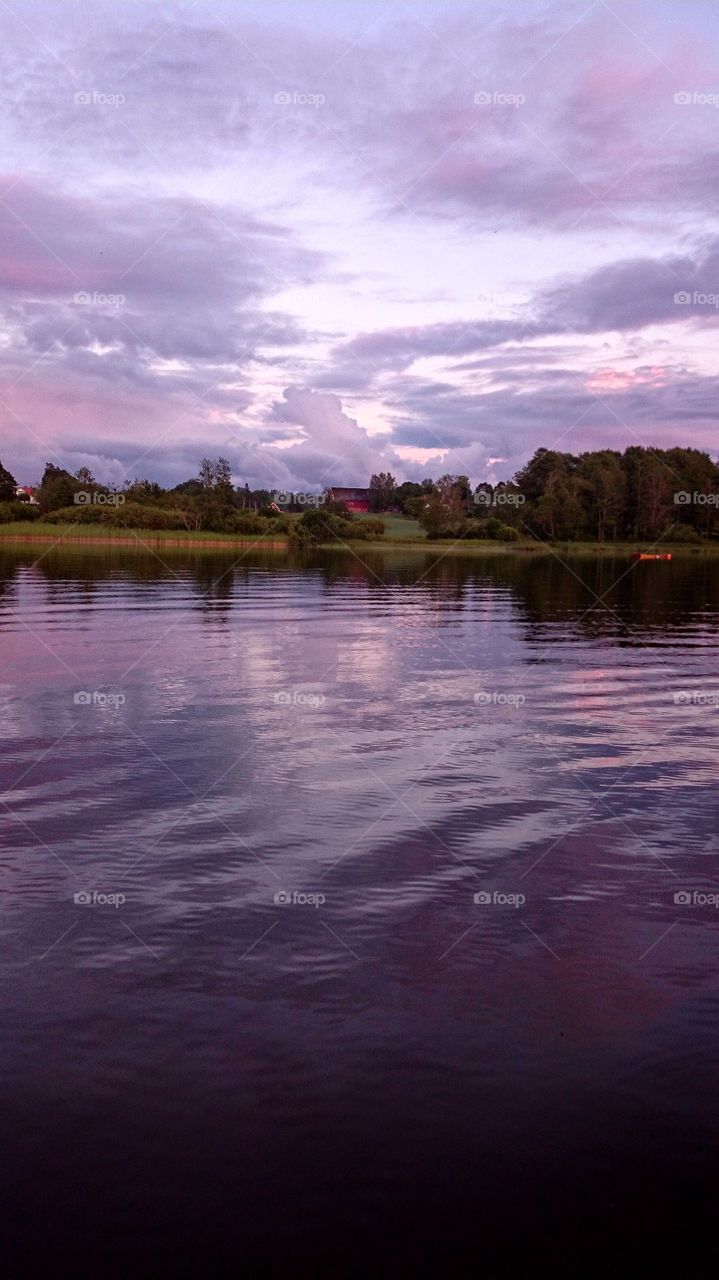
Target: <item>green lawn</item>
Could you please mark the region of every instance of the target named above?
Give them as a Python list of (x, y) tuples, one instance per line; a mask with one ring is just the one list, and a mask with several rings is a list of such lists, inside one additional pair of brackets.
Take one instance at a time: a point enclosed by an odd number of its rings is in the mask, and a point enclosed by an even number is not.
[[(390, 540), (424, 539), (425, 535), (417, 520), (402, 515), (388, 514), (381, 514), (381, 518), (385, 526), (386, 538)], [(372, 518), (376, 517), (364, 517), (360, 515), (357, 519)]]

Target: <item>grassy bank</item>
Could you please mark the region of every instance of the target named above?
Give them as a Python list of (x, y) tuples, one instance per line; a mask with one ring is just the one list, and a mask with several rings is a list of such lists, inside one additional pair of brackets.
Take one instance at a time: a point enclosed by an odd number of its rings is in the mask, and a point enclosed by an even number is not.
[(62, 525), (40, 520), (30, 523), (22, 522), (0, 525), (0, 544), (35, 545), (118, 546), (139, 548), (176, 547), (217, 548), (254, 547), (286, 550), (288, 543), (285, 537), (261, 535), (232, 535), (200, 531), (172, 530), (137, 530), (120, 527), (89, 525)]
[(587, 556), (628, 557), (639, 551), (660, 553), (669, 552), (675, 557), (719, 556), (719, 542), (692, 545), (673, 544), (669, 541), (654, 545), (650, 542), (631, 542), (603, 543), (575, 542), (547, 543), (527, 539), (509, 543), (486, 540), (463, 539), (457, 542), (450, 540), (406, 539), (387, 539), (379, 543), (360, 542), (348, 544), (357, 554), (384, 549), (402, 549), (425, 553), (429, 551), (439, 554), (466, 555), (505, 555), (525, 554), (535, 556)]
[[(200, 531), (172, 530), (135, 530), (122, 527), (73, 524), (63, 525), (40, 520), (0, 525), (0, 546), (115, 547), (134, 549), (180, 548), (198, 550), (229, 549), (287, 550), (290, 544), (286, 537), (274, 535), (235, 535)], [(628, 557), (636, 551), (670, 551), (673, 556), (719, 556), (719, 541), (700, 544), (674, 544), (668, 540), (652, 546), (651, 542), (618, 542), (614, 543), (560, 542), (549, 544), (526, 539), (511, 543), (463, 539), (456, 543), (449, 540), (430, 541), (424, 536), (417, 522), (403, 517), (389, 516), (385, 518), (386, 536), (382, 542), (357, 541), (345, 544), (360, 558), (390, 549), (467, 556), (528, 554), (535, 555)], [(342, 543), (326, 544), (325, 549), (342, 550)]]

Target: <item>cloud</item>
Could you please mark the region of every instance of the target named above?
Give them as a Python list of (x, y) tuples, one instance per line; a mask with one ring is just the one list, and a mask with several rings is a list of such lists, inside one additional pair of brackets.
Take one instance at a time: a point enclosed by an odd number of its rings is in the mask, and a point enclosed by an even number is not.
[(284, 464), (286, 480), (292, 477), (309, 485), (343, 484), (366, 485), (372, 472), (403, 467), (403, 463), (387, 438), (377, 434), (371, 435), (352, 418), (343, 412), (341, 400), (337, 396), (304, 388), (288, 387), (283, 394), (283, 398), (272, 406), (270, 420), (288, 424), (289, 429), (300, 429), (303, 440), (286, 448), (272, 450), (273, 462)]
[(165, 480), (186, 478), (203, 452), (228, 452), (239, 476), (259, 484), (363, 483), (378, 466), (406, 475), (414, 452), (430, 451), (432, 465), (480, 468), (561, 437), (629, 443), (636, 432), (710, 442), (712, 381), (706, 353), (718, 310), (700, 297), (719, 293), (719, 242), (712, 234), (719, 166), (712, 52), (697, 7), (676, 8), (671, 21), (629, 0), (619, 16), (604, 4), (556, 3), (390, 7), (369, 17), (364, 6), (301, 7), (186, 3), (67, 6), (60, 24), (50, 0), (34, 0), (3, 19), (0, 83), (6, 173), (0, 177), (0, 453), (16, 472), (34, 471), (47, 448), (73, 459), (89, 456), (116, 475), (142, 453), (147, 472)]
[(4, 246), (0, 266), (0, 288), (5, 298), (5, 317), (31, 350), (43, 350), (56, 341), (68, 349), (110, 344), (136, 355), (143, 350), (166, 359), (243, 361), (261, 346), (290, 345), (302, 336), (290, 317), (260, 309), (265, 298), (280, 289), (309, 278), (321, 269), (321, 255), (300, 245), (286, 228), (264, 222), (253, 216), (188, 197), (151, 199), (126, 193), (102, 198), (66, 194), (25, 179), (16, 185), (0, 205), (0, 224)]
[[(355, 386), (363, 380), (365, 388), (374, 385), (384, 374), (402, 372), (419, 360), (430, 358), (452, 359), (505, 346), (510, 343), (519, 344), (562, 335), (591, 335), (614, 331), (635, 331), (657, 324), (685, 324), (688, 320), (703, 325), (715, 326), (719, 313), (716, 307), (693, 300), (695, 295), (719, 295), (719, 240), (713, 239), (694, 254), (653, 260), (646, 258), (609, 264), (587, 274), (551, 286), (528, 300), (524, 316), (511, 320), (468, 320), (363, 333), (335, 347), (332, 354), (336, 384), (340, 386), (345, 371), (352, 372)], [(526, 348), (514, 356), (520, 366), (526, 361)], [(677, 300), (677, 294), (691, 294), (689, 301)], [(505, 363), (510, 364), (513, 357), (507, 353)]]

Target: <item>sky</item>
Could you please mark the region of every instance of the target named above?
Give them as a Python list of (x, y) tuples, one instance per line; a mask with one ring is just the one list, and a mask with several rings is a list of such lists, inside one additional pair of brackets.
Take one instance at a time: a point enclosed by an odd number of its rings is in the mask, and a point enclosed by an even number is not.
[(196, 474), (203, 455), (229, 457), (236, 483), (282, 491), (367, 484), (372, 471), (390, 470), (398, 480), (465, 473), (474, 482), (510, 478), (540, 445), (569, 451), (682, 444), (717, 452), (719, 272), (719, 10), (698, 0), (428, 3), (381, 0), (214, 0), (0, 1), (0, 459), (22, 483), (37, 483), (47, 461), (119, 485), (137, 475), (173, 485)]

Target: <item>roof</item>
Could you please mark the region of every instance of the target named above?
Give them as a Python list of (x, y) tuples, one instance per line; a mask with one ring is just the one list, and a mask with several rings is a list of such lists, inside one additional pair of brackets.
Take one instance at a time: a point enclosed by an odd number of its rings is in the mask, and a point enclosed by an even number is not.
[(345, 501), (352, 500), (357, 501), (369, 499), (370, 490), (368, 488), (338, 487), (332, 486), (331, 491), (333, 499), (337, 501)]

